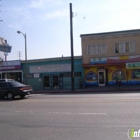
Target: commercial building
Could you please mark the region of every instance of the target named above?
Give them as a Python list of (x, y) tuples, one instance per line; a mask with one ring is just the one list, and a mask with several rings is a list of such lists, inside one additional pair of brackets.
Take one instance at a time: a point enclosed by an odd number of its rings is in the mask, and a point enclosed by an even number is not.
[(92, 86), (94, 85), (99, 86), (103, 86), (112, 85), (116, 84), (116, 80), (119, 79), (121, 80), (122, 84), (139, 84), (140, 82), (140, 28), (135, 30), (118, 31), (112, 32), (99, 33), (89, 34), (84, 34), (80, 35), (81, 39), (82, 47), (82, 64), (84, 71), (84, 85), (87, 86)]
[[(26, 65), (25, 61), (22, 61), (22, 69), (24, 74), (23, 75), (23, 82), (25, 81), (25, 77), (27, 82), (28, 80), (28, 84), (32, 86), (34, 90), (45, 90), (60, 89), (71, 89), (71, 57), (60, 57), (58, 58), (52, 58), (40, 59), (28, 60), (27, 65), (27, 71), (28, 73), (29, 74), (25, 75), (26, 71)], [(82, 60), (82, 56), (75, 56), (74, 59), (74, 83), (75, 89), (81, 88), (80, 87), (80, 82), (83, 78)]]
[(11, 61), (7, 61), (7, 57), (9, 52), (10, 54), (12, 47), (13, 46), (10, 46), (7, 42), (7, 40), (4, 40), (4, 39), (0, 37), (0, 79), (8, 78), (18, 80), (16, 81), (22, 82), (22, 78), (23, 80), (22, 75), (23, 75), (22, 72), (21, 62), (19, 60)]
[(21, 62), (20, 60), (13, 60), (15, 61), (11, 60), (13, 61), (2, 61), (0, 64), (0, 79), (5, 79), (6, 78), (11, 79), (15, 79), (17, 81), (22, 82), (23, 80), (23, 73), (22, 69)]

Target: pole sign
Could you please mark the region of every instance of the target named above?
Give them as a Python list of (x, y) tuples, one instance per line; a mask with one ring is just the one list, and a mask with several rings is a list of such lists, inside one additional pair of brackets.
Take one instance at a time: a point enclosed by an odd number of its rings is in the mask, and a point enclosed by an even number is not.
[(134, 63), (126, 63), (126, 69), (140, 69), (140, 62), (136, 62)]
[(11, 51), (11, 49), (12, 47), (8, 45), (1, 45), (0, 43), (0, 51), (5, 52), (6, 52), (10, 53)]

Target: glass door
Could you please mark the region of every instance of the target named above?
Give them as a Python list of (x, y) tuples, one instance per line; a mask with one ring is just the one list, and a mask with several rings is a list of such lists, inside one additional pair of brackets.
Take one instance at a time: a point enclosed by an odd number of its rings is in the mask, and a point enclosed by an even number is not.
[(101, 86), (105, 86), (105, 71), (98, 71), (98, 85)]

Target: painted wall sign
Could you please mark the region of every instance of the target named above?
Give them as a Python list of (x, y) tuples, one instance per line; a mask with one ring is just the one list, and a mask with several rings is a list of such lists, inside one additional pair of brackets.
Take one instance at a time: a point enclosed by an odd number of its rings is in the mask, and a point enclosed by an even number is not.
[(90, 64), (96, 64), (111, 63), (122, 63), (135, 62), (139, 62), (140, 60), (140, 55), (135, 55), (137, 56), (123, 56), (113, 57), (99, 58), (91, 58), (90, 60)]
[(32, 73), (36, 73), (51, 72), (70, 72), (71, 70), (71, 64), (51, 64), (49, 65), (45, 65), (31, 66), (29, 68), (29, 72)]

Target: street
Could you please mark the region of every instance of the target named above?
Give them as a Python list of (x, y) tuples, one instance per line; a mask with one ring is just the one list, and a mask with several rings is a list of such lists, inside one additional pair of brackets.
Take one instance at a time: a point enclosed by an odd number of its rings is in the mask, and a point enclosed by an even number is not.
[(12, 101), (5, 99), (0, 99), (0, 139), (3, 140), (125, 140), (129, 139), (128, 133), (133, 127), (136, 131), (140, 129), (140, 93), (118, 93), (102, 94), (104, 93), (96, 94), (92, 94), (86, 93), (84, 94), (55, 94), (50, 95), (46, 94), (33, 94), (29, 96), (24, 99), (19, 99), (17, 98)]

